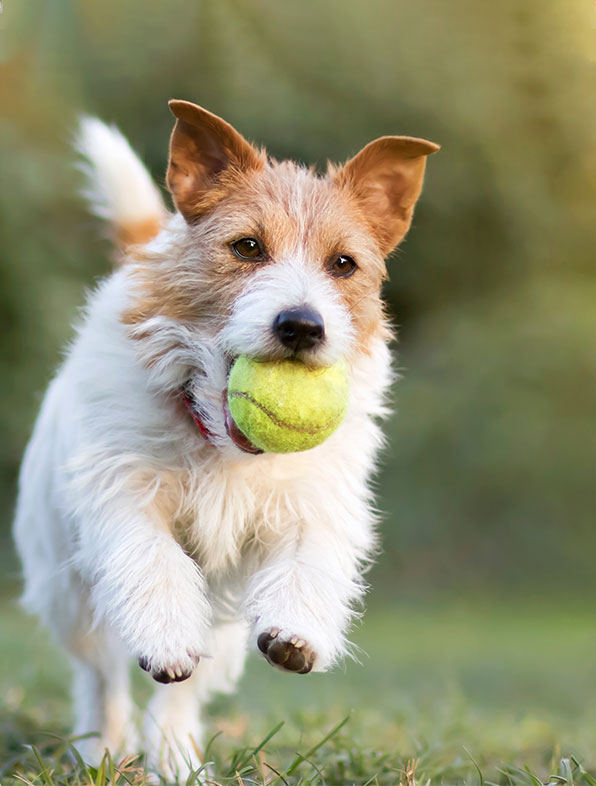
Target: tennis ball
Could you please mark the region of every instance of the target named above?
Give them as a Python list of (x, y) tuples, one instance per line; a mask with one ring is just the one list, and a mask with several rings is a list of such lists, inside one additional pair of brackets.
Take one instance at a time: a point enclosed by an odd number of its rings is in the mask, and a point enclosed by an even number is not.
[(334, 432), (341, 422), (347, 409), (349, 388), (347, 364), (342, 361), (328, 367), (310, 368), (301, 362), (292, 360), (272, 361), (259, 361), (240, 355), (233, 365), (229, 376), (227, 398), (230, 415), (241, 432), (258, 448), (266, 452), (285, 453), (308, 450), (320, 444)]

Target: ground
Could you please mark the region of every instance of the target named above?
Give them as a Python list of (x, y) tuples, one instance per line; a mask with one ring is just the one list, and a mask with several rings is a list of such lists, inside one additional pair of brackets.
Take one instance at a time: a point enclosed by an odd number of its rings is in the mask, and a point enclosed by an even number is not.
[[(237, 696), (217, 699), (208, 711), (214, 736), (207, 752), (218, 783), (325, 784), (491, 784), (585, 783), (596, 786), (596, 754), (596, 613), (582, 601), (449, 599), (393, 604), (373, 594), (364, 620), (352, 637), (361, 650), (360, 661), (330, 674), (293, 675), (277, 672), (256, 654), (251, 658)], [(46, 634), (14, 604), (16, 588), (11, 581), (3, 589), (0, 610), (0, 780), (3, 786), (23, 781), (48, 785), (142, 783), (144, 776), (139, 760), (94, 771), (74, 761), (65, 739), (68, 732), (68, 670)], [(151, 683), (138, 669), (136, 688), (140, 702), (147, 698)]]

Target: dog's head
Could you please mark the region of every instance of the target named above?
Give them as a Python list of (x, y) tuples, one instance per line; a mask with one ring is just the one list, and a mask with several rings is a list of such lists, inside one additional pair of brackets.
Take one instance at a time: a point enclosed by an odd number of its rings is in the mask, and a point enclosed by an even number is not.
[(242, 354), (262, 359), (297, 358), (312, 366), (325, 365), (369, 351), (372, 343), (387, 334), (379, 290), (386, 271), (384, 257), (405, 237), (422, 186), (426, 157), (439, 148), (428, 141), (406, 137), (383, 137), (372, 142), (342, 167), (329, 166), (324, 177), (294, 163), (271, 161), (226, 122), (192, 103), (172, 100), (170, 107), (177, 120), (171, 138), (167, 183), (179, 213), (164, 233), (140, 255), (135, 270), (139, 284), (135, 299), (124, 318), (133, 328), (132, 336), (143, 343), (146, 360), (169, 385), (184, 385), (217, 445), (230, 445), (220, 401), (232, 359)]

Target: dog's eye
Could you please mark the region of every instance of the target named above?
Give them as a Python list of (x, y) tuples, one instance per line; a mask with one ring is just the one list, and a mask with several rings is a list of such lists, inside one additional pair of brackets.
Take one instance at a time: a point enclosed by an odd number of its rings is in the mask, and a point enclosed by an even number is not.
[(328, 268), (331, 275), (338, 278), (346, 278), (352, 275), (358, 267), (355, 261), (350, 257), (346, 255), (339, 255), (331, 260)]
[(247, 260), (258, 260), (263, 258), (264, 253), (259, 241), (251, 237), (243, 238), (232, 243), (231, 246), (234, 252), (240, 259)]

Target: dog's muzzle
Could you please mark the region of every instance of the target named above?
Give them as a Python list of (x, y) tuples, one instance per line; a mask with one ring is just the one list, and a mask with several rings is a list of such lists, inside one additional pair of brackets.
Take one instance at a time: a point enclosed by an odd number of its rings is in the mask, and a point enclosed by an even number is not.
[(274, 333), (283, 346), (291, 350), (296, 354), (302, 350), (312, 349), (323, 342), (325, 338), (325, 330), (322, 316), (318, 312), (305, 307), (283, 310), (276, 316), (272, 327)]

